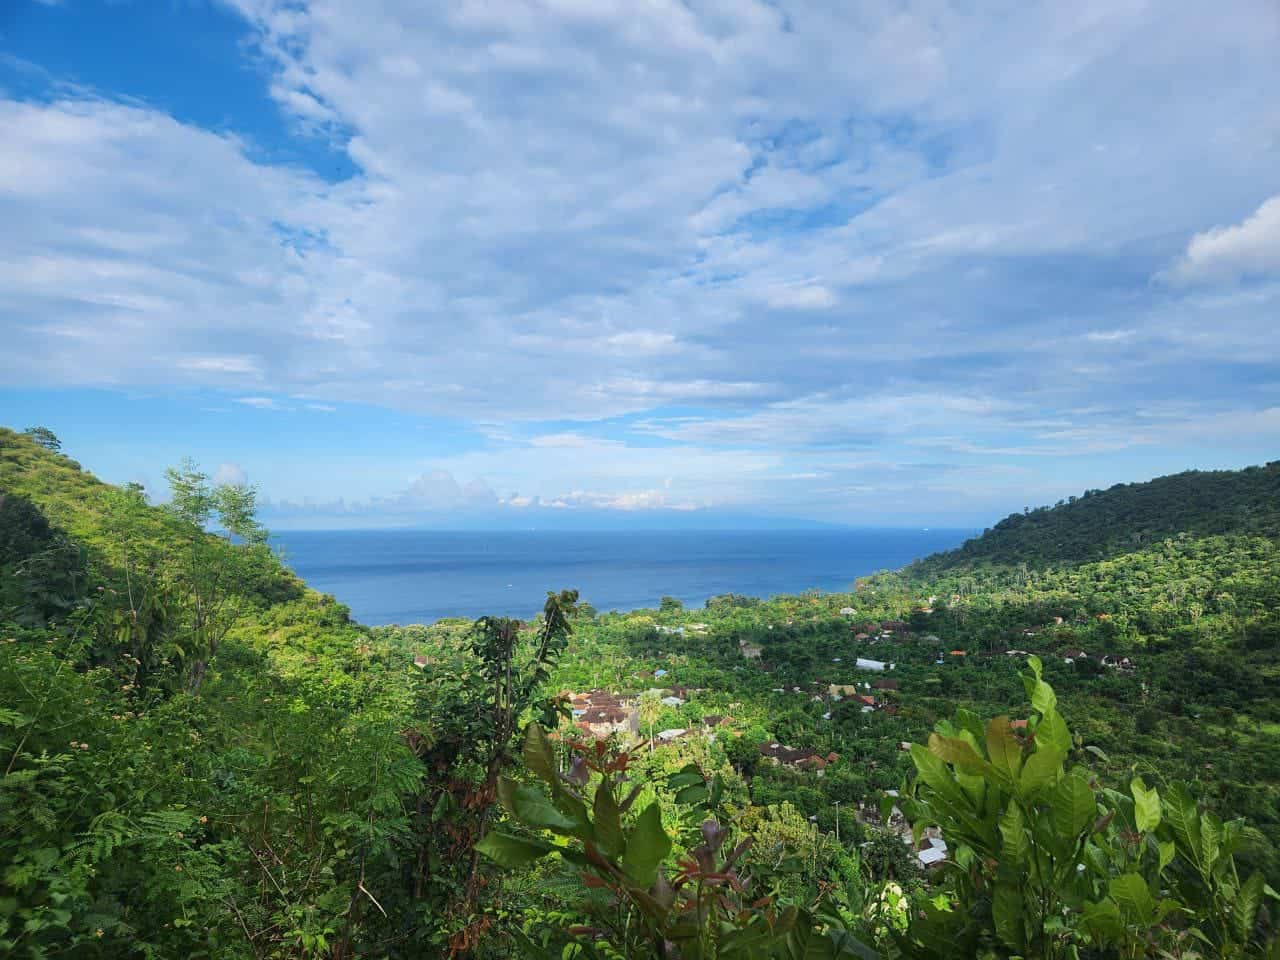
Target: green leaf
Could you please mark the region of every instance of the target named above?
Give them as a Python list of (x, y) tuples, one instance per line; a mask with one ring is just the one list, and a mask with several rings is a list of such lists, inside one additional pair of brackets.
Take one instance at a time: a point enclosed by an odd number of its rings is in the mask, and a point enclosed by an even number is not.
[(554, 788), (556, 784), (557, 771), (551, 746), (542, 728), (537, 723), (530, 723), (526, 728), (523, 750), (523, 758), (526, 768), (541, 780)]
[(1162, 872), (1173, 860), (1176, 854), (1176, 844), (1172, 841), (1160, 841), (1158, 844), (1158, 872)]
[(1147, 833), (1157, 829), (1161, 819), (1161, 806), (1158, 793), (1155, 788), (1147, 789), (1141, 777), (1135, 777), (1131, 782), (1130, 787), (1135, 803), (1135, 820), (1138, 831), (1142, 833)]
[(1097, 806), (1093, 792), (1086, 781), (1074, 773), (1062, 779), (1051, 795), (1054, 825), (1059, 838), (1071, 845), (1090, 827), (1096, 818)]
[(629, 834), (623, 859), (623, 870), (639, 886), (646, 889), (654, 882), (658, 868), (671, 850), (672, 842), (662, 827), (660, 807), (656, 801), (645, 808)]
[(1001, 854), (1002, 861), (1012, 865), (1021, 864), (1025, 859), (1029, 846), (1021, 807), (1016, 803), (1010, 803), (1000, 821), (1000, 831), (1002, 839)]
[(1062, 764), (1066, 756), (1056, 748), (1047, 744), (1042, 744), (1027, 760), (1022, 770), (1019, 786), (1027, 793), (1055, 783), (1062, 776)]
[(613, 857), (621, 856), (625, 848), (625, 837), (623, 831), (620, 812), (612, 791), (603, 781), (596, 789), (593, 806), (593, 818), (596, 837), (600, 849), (606, 856)]
[(515, 817), (527, 826), (559, 832), (574, 832), (579, 825), (575, 820), (567, 816), (557, 808), (541, 789), (531, 784), (518, 784), (510, 794)]
[(668, 777), (668, 787), (673, 791), (693, 784), (704, 783), (704, 778), (702, 772), (695, 764), (688, 764), (679, 771)]
[(1044, 715), (1056, 712), (1056, 695), (1052, 687), (1038, 677), (1031, 694), (1031, 706), (1038, 712)]
[(1082, 926), (1096, 943), (1105, 944), (1119, 941), (1125, 936), (1124, 924), (1118, 907), (1113, 900), (1107, 899), (1097, 903), (1089, 902), (1083, 906)]
[(967, 741), (960, 738), (942, 737), (934, 733), (929, 736), (929, 751), (944, 761), (951, 764), (964, 771), (974, 773), (985, 773), (992, 772), (991, 765), (982, 758)]
[(1025, 932), (1023, 920), (1024, 906), (1020, 887), (1012, 883), (997, 880), (992, 900), (992, 913), (996, 934), (1005, 945), (1016, 951), (1021, 951), (1025, 941)]
[[(935, 791), (951, 805), (965, 804), (966, 800), (958, 784), (942, 759), (929, 749), (919, 744), (912, 744), (910, 752), (920, 780)], [(891, 806), (891, 798), (886, 798)]]
[(674, 797), (676, 803), (685, 806), (701, 803), (707, 799), (708, 793), (704, 783), (699, 782), (685, 787), (679, 790)]
[(1060, 714), (1055, 710), (1043, 715), (1035, 730), (1035, 740), (1038, 747), (1048, 746), (1056, 750), (1065, 757), (1069, 754), (1072, 746), (1072, 738), (1068, 727)]
[(550, 853), (557, 848), (546, 842), (513, 837), (496, 831), (491, 831), (475, 846), (477, 851), (500, 865), (510, 869), (521, 867)]
[(1202, 862), (1201, 855), (1201, 844), (1200, 821), (1195, 802), (1184, 783), (1174, 782), (1166, 791), (1163, 804), (1163, 819), (1170, 829), (1180, 853), (1199, 869)]
[(1155, 902), (1146, 881), (1137, 873), (1129, 873), (1112, 879), (1109, 885), (1110, 896), (1116, 903), (1127, 924), (1137, 926), (1146, 926), (1153, 922), (1155, 913)]
[(1205, 874), (1211, 873), (1218, 860), (1221, 851), (1222, 829), (1222, 823), (1211, 813), (1207, 812), (1200, 819), (1202, 842), (1202, 866)]
[(991, 720), (986, 726), (986, 745), (989, 762), (996, 772), (1004, 779), (1011, 783), (1017, 783), (1022, 769), (1022, 743), (1013, 732), (1008, 716), (1000, 716)]
[(1260, 872), (1255, 871), (1241, 886), (1236, 902), (1234, 917), (1237, 937), (1242, 942), (1247, 942), (1252, 933), (1255, 919), (1262, 900), (1264, 884), (1264, 878)]

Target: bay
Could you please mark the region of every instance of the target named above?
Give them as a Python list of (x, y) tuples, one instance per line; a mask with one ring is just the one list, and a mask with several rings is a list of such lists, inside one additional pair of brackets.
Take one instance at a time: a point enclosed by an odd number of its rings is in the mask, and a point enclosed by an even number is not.
[(856, 577), (903, 566), (914, 559), (957, 545), (978, 531), (948, 529), (836, 528), (811, 530), (547, 531), (466, 531), (379, 530), (287, 531), (273, 536), (272, 544), (283, 550), (286, 563), (313, 588), (332, 595), (351, 608), (354, 618), (369, 625), (427, 623), (446, 617), (476, 617), (486, 614), (528, 617), (539, 611), (548, 590), (575, 589), (600, 611), (656, 607), (664, 595), (698, 608), (711, 596), (728, 592), (763, 597), (815, 588), (827, 592), (849, 591)]

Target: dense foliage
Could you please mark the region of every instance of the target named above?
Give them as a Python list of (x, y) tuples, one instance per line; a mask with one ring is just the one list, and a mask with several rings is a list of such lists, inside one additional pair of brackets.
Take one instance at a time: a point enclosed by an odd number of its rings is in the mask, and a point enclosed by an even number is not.
[(941, 553), (915, 564), (913, 569), (925, 575), (979, 562), (1009, 566), (1021, 564), (1034, 567), (1100, 560), (1137, 550), (1178, 534), (1199, 537), (1231, 533), (1280, 538), (1280, 460), (1261, 466), (1238, 471), (1189, 471), (1141, 483), (1118, 484), (1106, 490), (1089, 490), (1051, 507), (1045, 506), (1010, 515), (980, 536), (951, 551)]
[[(1273, 942), (1280, 871), (1280, 554), (1276, 536), (1276, 464), (1237, 474), (1194, 474), (1104, 492), (1000, 526), (961, 551), (862, 581), (853, 592), (758, 599), (726, 594), (693, 611), (669, 599), (654, 610), (598, 613), (571, 592), (552, 594), (528, 623), (497, 618), (365, 629), (337, 601), (309, 590), (269, 550), (250, 488), (214, 486), (193, 463), (171, 470), (169, 504), (154, 507), (140, 489), (104, 486), (64, 455), (52, 434), (0, 431), (0, 955), (23, 957), (685, 957), (950, 956), (1087, 958), (1262, 956)], [(587, 733), (575, 693), (598, 692), (628, 719), (604, 740)], [(945, 858), (930, 868), (918, 854), (945, 841)]]

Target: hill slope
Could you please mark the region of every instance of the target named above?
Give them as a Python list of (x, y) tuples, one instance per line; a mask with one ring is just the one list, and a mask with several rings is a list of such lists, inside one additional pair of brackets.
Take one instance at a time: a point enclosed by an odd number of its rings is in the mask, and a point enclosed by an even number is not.
[(1139, 483), (1119, 484), (1105, 490), (1092, 490), (1058, 505), (1012, 514), (981, 535), (955, 549), (927, 557), (908, 568), (910, 575), (927, 576), (961, 567), (987, 564), (1040, 568), (1098, 561), (1131, 552), (1158, 541), (1183, 534), (1195, 537), (1238, 534), (1280, 539), (1280, 460), (1238, 471), (1188, 471)]

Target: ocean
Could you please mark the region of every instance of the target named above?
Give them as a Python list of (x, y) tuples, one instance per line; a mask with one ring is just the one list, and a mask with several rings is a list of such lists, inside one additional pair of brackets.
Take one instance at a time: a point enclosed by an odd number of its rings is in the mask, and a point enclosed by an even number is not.
[(355, 618), (368, 625), (427, 623), (446, 617), (476, 617), (487, 614), (528, 618), (541, 609), (547, 590), (575, 589), (601, 612), (656, 607), (663, 596), (677, 597), (690, 607), (701, 607), (708, 597), (729, 592), (764, 597), (814, 588), (831, 592), (848, 591), (856, 577), (902, 566), (919, 557), (957, 545), (978, 531), (933, 529), (840, 529), (794, 531), (448, 532), (405, 530), (284, 531), (273, 536), (272, 544), (283, 550), (286, 563), (312, 586), (349, 606)]

